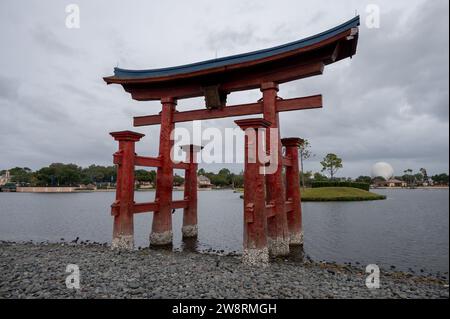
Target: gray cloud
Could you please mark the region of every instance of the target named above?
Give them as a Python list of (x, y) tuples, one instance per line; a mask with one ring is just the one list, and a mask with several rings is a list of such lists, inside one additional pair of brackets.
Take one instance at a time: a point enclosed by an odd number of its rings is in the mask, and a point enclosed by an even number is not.
[(208, 35), (207, 42), (209, 49), (213, 50), (217, 50), (221, 48), (235, 48), (236, 46), (243, 45), (254, 39), (254, 34), (252, 28), (248, 26), (241, 30), (224, 30)]
[(35, 26), (30, 29), (30, 34), (31, 33), (36, 43), (50, 54), (58, 55), (57, 54), (68, 56), (75, 56), (79, 53), (77, 49), (74, 48), (69, 45), (54, 32), (53, 30), (46, 26)]
[[(356, 9), (363, 17), (357, 56), (327, 67), (324, 75), (282, 85), (279, 95), (286, 98), (322, 93), (325, 104), (323, 109), (281, 114), (282, 135), (309, 138), (316, 156), (306, 163), (307, 170), (320, 170), (319, 160), (328, 152), (335, 152), (344, 159), (344, 168), (339, 174), (346, 176), (368, 174), (371, 164), (381, 160), (390, 162), (398, 173), (409, 167), (417, 170), (424, 165), (431, 174), (448, 170), (449, 115), (448, 72), (448, 2), (443, 0), (432, 1), (361, 1), (357, 0), (309, 2), (286, 0), (275, 2), (247, 1), (231, 1), (219, 4), (204, 0), (193, 2), (158, 2), (137, 1), (129, 5), (100, 1), (95, 2), (80, 0), (81, 28), (69, 30), (64, 27), (65, 16), (64, 5), (57, 1), (31, 1), (24, 3), (8, 0), (0, 3), (0, 37), (5, 44), (0, 53), (0, 169), (18, 165), (36, 168), (54, 162), (74, 162), (82, 165), (111, 163), (111, 155), (117, 147), (107, 132), (125, 129), (131, 129), (147, 134), (136, 150), (143, 155), (157, 155), (159, 127), (132, 128), (132, 116), (157, 113), (160, 109), (158, 102), (133, 102), (120, 86), (106, 86), (101, 78), (112, 73), (113, 67), (136, 68), (163, 67), (198, 61), (228, 54), (242, 53), (288, 42), (320, 32), (353, 16)], [(369, 3), (379, 4), (381, 11), (381, 29), (367, 29), (364, 25), (365, 7)], [(232, 93), (229, 98), (229, 104), (252, 102), (260, 98), (260, 91)], [(203, 127), (234, 127), (233, 119), (203, 121)], [(179, 101), (179, 110), (202, 107), (203, 100), (198, 98)], [(238, 172), (243, 166), (215, 164), (204, 167), (214, 171), (226, 165)]]
[(5, 77), (1, 75), (0, 76), (0, 98), (2, 98), (8, 100), (12, 100), (16, 99), (18, 95), (19, 83), (16, 79), (12, 78)]

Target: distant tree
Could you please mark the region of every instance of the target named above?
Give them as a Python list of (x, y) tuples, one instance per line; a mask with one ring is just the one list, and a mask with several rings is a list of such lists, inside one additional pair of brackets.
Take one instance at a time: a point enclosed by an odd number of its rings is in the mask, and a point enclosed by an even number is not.
[(412, 186), (414, 184), (415, 178), (413, 174), (413, 170), (408, 168), (409, 169), (404, 170), (404, 175), (402, 176), (402, 180), (406, 182), (409, 186)]
[(440, 179), (442, 184), (447, 185), (449, 184), (449, 175), (445, 173), (441, 174), (440, 175)]
[(154, 170), (150, 171), (149, 171), (142, 169), (137, 169), (139, 170), (135, 170), (135, 179), (139, 182), (147, 182), (154, 183), (155, 181), (156, 173)]
[[(299, 151), (300, 167), (300, 171), (303, 172), (304, 170), (304, 161), (308, 159), (313, 156), (315, 155), (311, 152), (310, 148), (311, 148), (310, 142), (306, 139), (304, 139), (302, 144), (300, 146)], [(301, 181), (301, 185), (304, 189), (305, 185), (305, 175), (301, 173), (300, 179)]]
[(324, 157), (323, 161), (320, 162), (323, 168), (322, 167), (322, 172), (326, 171), (330, 174), (330, 178), (333, 179), (338, 170), (343, 167), (342, 161), (343, 160), (336, 155), (337, 154), (329, 153)]
[(90, 165), (89, 167), (82, 169), (82, 183), (87, 184), (91, 183), (96, 184), (107, 183), (111, 183), (116, 181), (116, 172), (117, 170), (115, 166), (110, 166)]
[(429, 181), (429, 177), (426, 169), (424, 168), (420, 168), (419, 172), (422, 174), (423, 178), (423, 180), (421, 181), (428, 183)]
[(355, 181), (357, 182), (371, 184), (372, 182), (372, 178), (369, 176), (359, 176)]
[(11, 178), (11, 182), (17, 184), (21, 184), (21, 185), (25, 184), (29, 184), (31, 181), (32, 175), (32, 171), (30, 168), (26, 167), (20, 168), (22, 167), (17, 167), (9, 169), (9, 171)]
[(328, 179), (325, 175), (318, 173), (320, 172), (315, 172), (317, 173), (314, 173), (313, 178), (314, 181), (327, 181)]
[(310, 186), (311, 182), (312, 178), (313, 180), (313, 175), (312, 171), (309, 171), (305, 172), (301, 171), (300, 174), (300, 185), (303, 187)]
[(243, 187), (243, 171), (239, 174), (233, 174), (230, 170), (226, 168), (221, 168), (217, 174), (212, 172), (207, 172), (203, 169), (198, 170), (197, 174), (202, 175), (207, 177), (213, 185), (221, 187)]
[(225, 185), (229, 186), (232, 185), (233, 180), (233, 176), (229, 169), (225, 168), (222, 168), (218, 173), (219, 176), (225, 181)]
[(58, 186), (75, 186), (80, 185), (82, 172), (82, 168), (74, 164), (70, 164), (54, 163), (49, 166), (54, 169), (55, 173), (56, 182)]
[(443, 173), (441, 174), (433, 175), (431, 178), (434, 183), (434, 184), (441, 185), (449, 185), (449, 175), (445, 173)]
[(173, 185), (175, 186), (179, 186), (183, 184), (184, 182), (184, 178), (180, 176), (177, 174), (175, 174), (173, 180)]
[(80, 184), (82, 179), (82, 168), (74, 164), (53, 163), (47, 167), (44, 167), (35, 172), (33, 177), (33, 181), (36, 185), (41, 186), (76, 186)]
[(244, 186), (244, 175), (242, 171), (238, 174), (233, 174), (232, 179), (232, 184), (233, 188), (243, 188)]
[(424, 181), (424, 177), (423, 174), (419, 172), (420, 173), (417, 173), (413, 175), (414, 177), (414, 181), (418, 183), (423, 184), (425, 180)]
[(230, 170), (226, 168), (222, 168), (219, 172), (218, 174), (224, 176), (229, 176), (231, 174)]

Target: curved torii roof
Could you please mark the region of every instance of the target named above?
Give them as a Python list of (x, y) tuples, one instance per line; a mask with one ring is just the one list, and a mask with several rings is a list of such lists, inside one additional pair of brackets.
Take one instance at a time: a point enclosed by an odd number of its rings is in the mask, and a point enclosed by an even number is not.
[(218, 87), (220, 91), (227, 93), (234, 91), (257, 88), (261, 82), (268, 81), (282, 83), (322, 73), (325, 65), (353, 56), (356, 52), (358, 37), (359, 16), (329, 30), (307, 38), (267, 49), (179, 66), (166, 68), (142, 70), (130, 70), (118, 68), (114, 68), (114, 76), (103, 78), (107, 84), (115, 83), (120, 84), (137, 100), (152, 100), (167, 96), (182, 98), (200, 96), (204, 95), (204, 88), (212, 85)]

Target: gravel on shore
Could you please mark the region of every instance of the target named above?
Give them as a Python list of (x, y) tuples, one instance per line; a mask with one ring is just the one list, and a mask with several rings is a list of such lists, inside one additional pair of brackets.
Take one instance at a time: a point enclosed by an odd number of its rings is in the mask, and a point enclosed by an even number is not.
[[(264, 298), (405, 298), (449, 298), (448, 282), (439, 279), (419, 277), (411, 274), (381, 271), (380, 289), (368, 289), (365, 284), (367, 275), (363, 269), (342, 265), (317, 263), (309, 261), (301, 263), (287, 259), (273, 260), (268, 267), (251, 267), (243, 265), (239, 256), (224, 256), (191, 252), (176, 252), (164, 250), (144, 249), (127, 252), (112, 251), (106, 244), (26, 243), (0, 242), (0, 298)], [(71, 274), (65, 271), (68, 264), (76, 264), (80, 269), (80, 289), (70, 289), (66, 288), (66, 277)]]

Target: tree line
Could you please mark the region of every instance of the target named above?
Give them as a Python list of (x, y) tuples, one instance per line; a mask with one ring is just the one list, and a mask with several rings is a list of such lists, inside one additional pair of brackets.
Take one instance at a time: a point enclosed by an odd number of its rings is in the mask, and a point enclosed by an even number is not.
[[(94, 184), (98, 187), (116, 184), (116, 166), (89, 165), (91, 166), (84, 168), (74, 164), (54, 163), (34, 171), (27, 167), (15, 167), (8, 170), (11, 177), (10, 182), (20, 186), (74, 186)], [(219, 187), (230, 187), (243, 188), (243, 172), (236, 174), (225, 168), (216, 173), (212, 172), (207, 172), (203, 169), (198, 170), (198, 175), (203, 175), (209, 178), (212, 185)], [(138, 184), (148, 184), (155, 185), (156, 181), (156, 170), (151, 170), (137, 169), (135, 172), (135, 179)], [(184, 182), (184, 178), (178, 174), (174, 174), (174, 186), (181, 186)], [(1, 170), (0, 175), (4, 175), (7, 170)]]
[[(53, 163), (47, 166), (34, 171), (27, 167), (15, 167), (8, 170), (11, 177), (10, 182), (22, 186), (77, 186), (81, 184), (91, 184), (114, 183), (116, 180), (116, 168), (113, 166), (92, 165), (86, 168), (83, 168), (75, 164)], [(6, 170), (0, 171), (0, 175), (4, 175)]]
[[(111, 166), (91, 165), (85, 168), (79, 166), (75, 164), (54, 163), (34, 171), (27, 167), (16, 167), (9, 169), (11, 178), (10, 182), (22, 186), (74, 186), (94, 184), (99, 188), (114, 185), (116, 181), (116, 166)], [(321, 172), (317, 172), (308, 171), (300, 173), (300, 181), (303, 186), (310, 186), (312, 182), (333, 180), (361, 182), (371, 184), (376, 180), (384, 180), (383, 177), (360, 176), (356, 179), (350, 178), (336, 178), (336, 172), (343, 167), (342, 159), (335, 154), (330, 153), (326, 155), (321, 163), (322, 167)], [(202, 168), (198, 171), (198, 175), (202, 175), (208, 177), (213, 186), (220, 187), (243, 188), (244, 180), (243, 172), (236, 174), (225, 168), (221, 169), (218, 173), (208, 172)], [(428, 176), (426, 169), (422, 168), (416, 173), (411, 169), (404, 170), (404, 175), (394, 177), (399, 180), (404, 181), (409, 185), (420, 185), (426, 183), (430, 184), (430, 180), (435, 185), (449, 185), (449, 175), (445, 173)], [(140, 184), (155, 185), (156, 181), (156, 170), (151, 170), (137, 169), (135, 172), (135, 180)], [(301, 149), (300, 154), (301, 164), (303, 167), (303, 161), (312, 155), (307, 149)], [(174, 176), (174, 186), (181, 186), (184, 182), (184, 178), (176, 173)], [(4, 175), (7, 170), (2, 170), (0, 175)], [(306, 153), (306, 158), (301, 155)], [(327, 172), (327, 175), (320, 173)]]
[[(305, 140), (300, 147), (299, 154), (301, 169), (301, 182), (301, 186), (310, 186), (313, 182), (320, 181), (336, 180), (345, 181), (352, 181), (372, 184), (377, 181), (385, 181), (383, 177), (360, 176), (356, 179), (348, 178), (336, 178), (336, 174), (343, 166), (343, 161), (340, 157), (333, 153), (328, 153), (320, 163), (322, 167), (321, 172), (326, 172), (328, 176), (322, 174), (318, 172), (314, 173), (310, 171), (305, 172), (303, 168), (304, 166), (304, 161), (315, 155), (310, 150), (311, 146), (308, 140)], [(427, 184), (449, 186), (449, 175), (445, 173), (438, 174), (431, 176), (429, 176), (425, 168), (421, 168), (416, 172), (409, 168), (403, 171), (403, 175), (394, 177), (395, 179), (406, 182), (407, 186), (415, 186)]]

